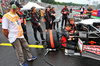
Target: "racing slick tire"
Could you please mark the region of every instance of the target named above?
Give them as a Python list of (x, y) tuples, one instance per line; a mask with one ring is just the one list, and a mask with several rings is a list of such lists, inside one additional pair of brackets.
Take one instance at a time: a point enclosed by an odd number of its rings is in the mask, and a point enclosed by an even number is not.
[(48, 30), (46, 35), (46, 39), (47, 45), (46, 43), (47, 47), (47, 48), (56, 49), (54, 48), (58, 49), (60, 46), (59, 42), (59, 38), (56, 30), (52, 29), (54, 30)]

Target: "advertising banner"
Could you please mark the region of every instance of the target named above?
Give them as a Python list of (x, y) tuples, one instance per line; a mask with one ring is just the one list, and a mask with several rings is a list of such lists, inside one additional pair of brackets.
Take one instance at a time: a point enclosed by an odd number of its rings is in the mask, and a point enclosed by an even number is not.
[(98, 12), (97, 16), (100, 17), (100, 10), (98, 10)]
[(93, 10), (92, 12), (92, 16), (97, 16), (98, 14), (98, 10)]
[(88, 10), (84, 10), (84, 14), (86, 14), (86, 11)]

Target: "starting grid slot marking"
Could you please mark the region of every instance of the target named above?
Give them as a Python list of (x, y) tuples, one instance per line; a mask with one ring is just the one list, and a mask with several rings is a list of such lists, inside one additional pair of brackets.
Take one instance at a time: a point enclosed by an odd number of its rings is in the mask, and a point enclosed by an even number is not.
[[(44, 48), (43, 45), (29, 45), (30, 48)], [(1, 43), (0, 46), (13, 46), (9, 43)]]

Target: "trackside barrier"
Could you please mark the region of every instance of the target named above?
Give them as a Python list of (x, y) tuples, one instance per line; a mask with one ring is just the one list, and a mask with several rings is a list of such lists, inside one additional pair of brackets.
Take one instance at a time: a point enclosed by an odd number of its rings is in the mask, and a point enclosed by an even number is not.
[(86, 11), (88, 10), (84, 10), (84, 14), (86, 14)]
[[(95, 16), (100, 17), (100, 10), (93, 10), (92, 12), (92, 16)], [(81, 11), (79, 10), (77, 10), (73, 9), (74, 11), (79, 12)], [(86, 11), (88, 10), (84, 10), (84, 14), (86, 14)]]
[(93, 10), (92, 12), (92, 16), (97, 16), (98, 14), (98, 10)]
[(98, 12), (97, 16), (100, 17), (100, 10), (98, 10)]

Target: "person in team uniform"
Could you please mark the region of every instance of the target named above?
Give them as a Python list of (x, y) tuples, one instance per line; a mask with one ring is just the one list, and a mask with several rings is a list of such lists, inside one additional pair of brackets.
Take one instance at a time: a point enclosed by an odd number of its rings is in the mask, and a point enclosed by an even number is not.
[(55, 8), (53, 7), (52, 6), (51, 12), (52, 24), (52, 28), (56, 29), (55, 28), (55, 25), (54, 20), (56, 19), (55, 15), (56, 16)]
[(61, 41), (62, 45), (61, 43), (62, 47), (69, 49), (74, 49), (76, 53), (77, 51), (77, 41), (78, 41), (75, 37), (75, 36), (70, 35), (71, 29), (71, 25), (69, 24), (68, 23), (64, 29), (63, 29), (62, 33), (62, 37)]
[(69, 9), (68, 11), (67, 5), (64, 6), (66, 7), (61, 10), (62, 16), (62, 22), (61, 26), (63, 29), (63, 24), (65, 20), (65, 27), (66, 25), (66, 24), (68, 21)]
[(20, 11), (22, 7), (21, 4), (20, 5), (17, 9), (17, 13), (20, 18), (22, 27), (23, 28), (24, 36), (28, 43), (29, 45), (28, 39), (26, 26), (26, 16), (25, 18), (26, 15)]
[(41, 35), (42, 42), (45, 42), (45, 40), (43, 36), (43, 32), (41, 27), (40, 24), (41, 26), (38, 15), (36, 13), (36, 8), (34, 7), (30, 8), (33, 10), (30, 17), (31, 17), (32, 29), (33, 27), (34, 33), (34, 37), (36, 41), (37, 44), (41, 43), (40, 42), (38, 38), (37, 37), (37, 31), (41, 32), (40, 33), (40, 37)]
[(75, 25), (74, 20), (75, 19), (71, 18), (69, 20), (71, 28), (71, 33), (76, 33), (76, 23)]
[(52, 8), (50, 4), (48, 7), (49, 8), (49, 12), (51, 12)]
[(66, 41), (68, 44), (70, 40), (71, 41), (75, 39), (73, 37), (75, 36), (70, 36), (71, 26), (72, 25), (68, 24), (66, 26), (62, 31), (63, 34), (61, 35), (63, 36), (61, 40), (62, 44), (62, 46), (66, 46)]
[(46, 33), (47, 31), (48, 30), (52, 29), (52, 20), (51, 15), (49, 9), (49, 7), (47, 7), (45, 11), (44, 17), (46, 28)]

